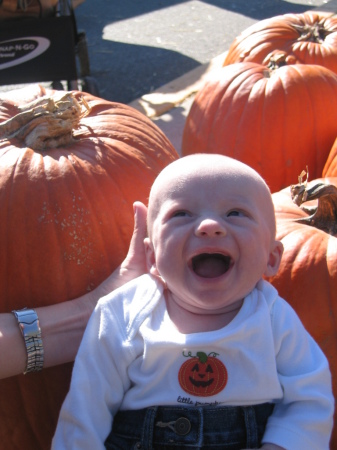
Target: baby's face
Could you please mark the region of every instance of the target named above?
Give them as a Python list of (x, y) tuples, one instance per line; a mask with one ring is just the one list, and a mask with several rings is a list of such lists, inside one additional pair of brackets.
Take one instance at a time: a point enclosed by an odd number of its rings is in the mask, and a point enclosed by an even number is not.
[(246, 296), (254, 287), (264, 274), (271, 275), (278, 267), (281, 250), (280, 244), (275, 242), (275, 228), (273, 207), (268, 190), (262, 181), (248, 173), (242, 173), (234, 167), (228, 167), (228, 162), (220, 160), (220, 164), (210, 164), (204, 162), (197, 167), (177, 167), (157, 184), (150, 205), (150, 238), (147, 242), (147, 254), (152, 273), (161, 276), (166, 282), (169, 289), (182, 305), (196, 312), (206, 311), (213, 313), (219, 312)]

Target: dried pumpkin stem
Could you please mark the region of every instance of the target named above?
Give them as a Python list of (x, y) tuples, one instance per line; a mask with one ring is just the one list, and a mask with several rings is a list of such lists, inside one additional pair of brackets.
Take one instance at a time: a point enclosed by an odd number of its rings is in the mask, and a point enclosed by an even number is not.
[(280, 51), (270, 56), (267, 66), (271, 71), (274, 71), (283, 66), (286, 66), (287, 64), (287, 54), (283, 52)]
[(44, 97), (26, 105), (20, 107), (21, 112), (8, 120), (0, 123), (0, 139), (9, 139), (16, 138), (24, 142), (26, 146), (38, 151), (45, 150), (49, 148), (67, 145), (73, 141), (72, 131), (78, 126), (80, 119), (89, 112), (89, 108), (86, 102), (78, 102), (71, 92), (67, 92), (60, 97)]
[(317, 22), (313, 24), (307, 24), (303, 26), (292, 25), (295, 30), (299, 33), (298, 41), (302, 41), (318, 43), (322, 44), (324, 41), (327, 35), (329, 35), (332, 31), (327, 30), (322, 22)]
[[(337, 233), (337, 189), (334, 185), (322, 183), (318, 183), (309, 188), (305, 185), (300, 183), (291, 187), (291, 196), (294, 203), (301, 207), (308, 215), (308, 217), (295, 220), (298, 222), (309, 225), (335, 236)], [(318, 199), (317, 206), (309, 207), (303, 206), (304, 202)]]

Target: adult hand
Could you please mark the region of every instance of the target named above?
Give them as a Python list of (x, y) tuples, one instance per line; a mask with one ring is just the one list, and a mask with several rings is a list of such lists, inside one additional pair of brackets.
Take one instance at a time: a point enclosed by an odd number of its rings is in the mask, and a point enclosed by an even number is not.
[(147, 269), (145, 255), (144, 240), (147, 234), (146, 218), (147, 212), (146, 206), (140, 202), (135, 202), (133, 206), (134, 208), (134, 229), (127, 256), (120, 266), (102, 283), (94, 290), (92, 291), (93, 297), (93, 301), (96, 301), (101, 297), (105, 295), (129, 281), (147, 272)]

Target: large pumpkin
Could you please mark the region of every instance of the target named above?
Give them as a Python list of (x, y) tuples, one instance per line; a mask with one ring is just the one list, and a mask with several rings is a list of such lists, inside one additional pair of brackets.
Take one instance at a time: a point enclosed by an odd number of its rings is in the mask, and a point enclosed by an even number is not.
[(301, 14), (288, 14), (276, 16), (259, 21), (242, 32), (232, 43), (225, 58), (224, 65), (246, 61), (264, 64), (268, 64), (269, 60), (269, 55), (275, 51), (284, 51), (291, 62), (306, 64), (316, 64), (324, 66), (332, 70), (337, 73), (337, 16), (327, 12), (309, 11)]
[(311, 170), (313, 179), (320, 176), (333, 142), (337, 134), (337, 75), (322, 66), (299, 64), (270, 68), (254, 63), (243, 62), (223, 67), (202, 87), (196, 95), (185, 124), (182, 143), (182, 155), (197, 153), (218, 153), (230, 156), (251, 166), (265, 179), (272, 191), (277, 191), (291, 184), (307, 164)]
[[(27, 107), (28, 111), (20, 114), (19, 102), (3, 99), (0, 104), (0, 223), (0, 313), (26, 307), (34, 307), (58, 303), (80, 296), (96, 286), (112, 272), (126, 255), (133, 228), (133, 202), (139, 200), (146, 203), (151, 185), (157, 174), (178, 156), (170, 142), (153, 122), (132, 108), (121, 104), (113, 103), (77, 91), (58, 100), (60, 93), (52, 92), (47, 101)], [(68, 364), (33, 374), (9, 378), (0, 382), (0, 447), (6, 449), (49, 450), (59, 410), (68, 388), (72, 365)], [(74, 129), (63, 133), (71, 122)]]
[(325, 164), (322, 175), (324, 177), (337, 177), (337, 138), (336, 138), (333, 144)]
[[(290, 187), (272, 195), (275, 208), (277, 227), (277, 239), (281, 240), (284, 246), (284, 252), (277, 275), (269, 279), (283, 297), (294, 307), (306, 328), (318, 343), (328, 358), (332, 374), (334, 395), (337, 400), (337, 257), (337, 227), (336, 223), (337, 209), (337, 178), (315, 179), (306, 186), (296, 185), (293, 189), (293, 202)], [(336, 420), (332, 438), (331, 449), (337, 449), (337, 425)]]

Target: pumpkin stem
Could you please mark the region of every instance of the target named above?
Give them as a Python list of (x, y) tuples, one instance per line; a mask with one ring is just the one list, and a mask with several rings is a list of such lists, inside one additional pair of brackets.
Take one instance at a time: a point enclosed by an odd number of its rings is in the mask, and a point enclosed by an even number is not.
[(292, 26), (299, 34), (298, 41), (302, 41), (311, 42), (322, 44), (327, 36), (332, 32), (326, 29), (323, 21), (312, 24), (306, 24), (302, 26), (292, 24)]
[(42, 151), (54, 147), (64, 146), (70, 144), (73, 140), (72, 132), (78, 125), (81, 118), (88, 114), (90, 108), (83, 98), (81, 103), (75, 98), (71, 92), (62, 93), (61, 97), (58, 98), (57, 93), (52, 97), (45, 96), (35, 101), (20, 107), (18, 114), (0, 124), (0, 139), (8, 139), (15, 138), (24, 142), (26, 146), (38, 151)]
[(197, 352), (197, 354), (196, 354), (199, 359), (200, 362), (202, 363), (206, 363), (208, 358), (207, 354), (203, 352)]
[(271, 55), (269, 59), (269, 61), (267, 67), (272, 70), (275, 70), (280, 67), (287, 65), (286, 58), (286, 54), (280, 52), (275, 55)]
[(275, 50), (273, 51), (267, 55), (263, 62), (268, 68), (271, 72), (272, 73), (279, 68), (285, 66), (289, 65), (294, 64), (296, 63), (296, 59), (293, 55), (289, 55), (285, 52), (280, 50)]
[[(298, 222), (309, 225), (335, 236), (337, 233), (337, 189), (334, 185), (322, 183), (318, 183), (309, 188), (304, 184), (300, 183), (291, 187), (291, 197), (294, 203), (300, 207), (308, 214), (308, 217), (295, 220)], [(318, 200), (317, 206), (306, 207), (301, 205), (304, 203), (316, 199)]]

